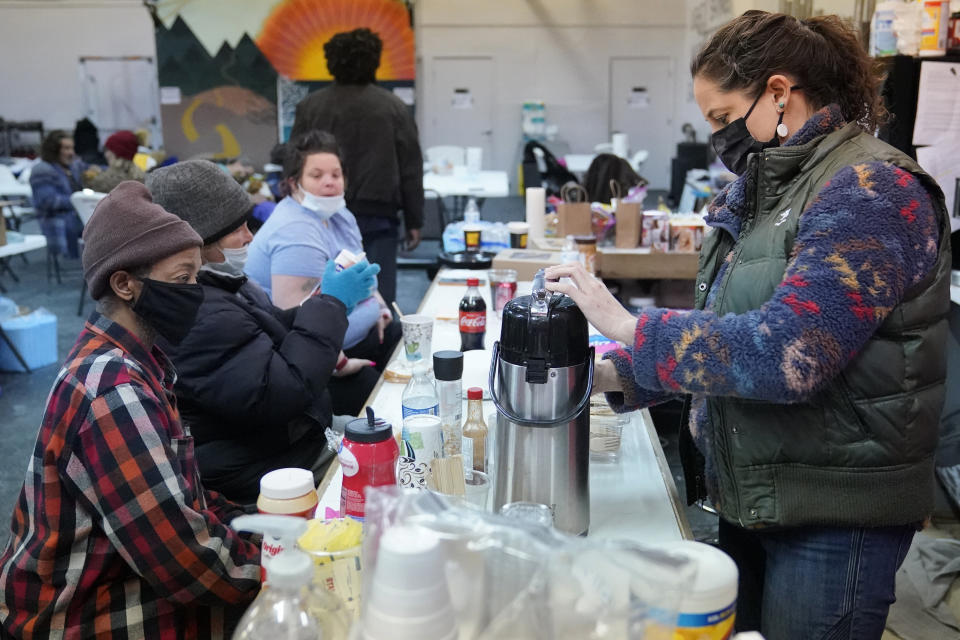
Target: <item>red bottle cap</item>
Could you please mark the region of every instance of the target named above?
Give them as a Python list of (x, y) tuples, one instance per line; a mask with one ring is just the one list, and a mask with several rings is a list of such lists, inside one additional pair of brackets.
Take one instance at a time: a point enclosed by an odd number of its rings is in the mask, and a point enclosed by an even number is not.
[(468, 278), (467, 281), (467, 286), (470, 287), (475, 287), (479, 286), (479, 279), (477, 278)]
[(478, 387), (470, 387), (467, 391), (467, 396), (468, 400), (482, 400), (483, 394), (482, 388)]

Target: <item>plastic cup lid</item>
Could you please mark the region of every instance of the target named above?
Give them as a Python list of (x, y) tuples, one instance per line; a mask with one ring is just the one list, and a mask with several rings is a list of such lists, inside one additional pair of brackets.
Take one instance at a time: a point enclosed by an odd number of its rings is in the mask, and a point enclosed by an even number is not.
[(433, 363), (434, 375), (437, 380), (450, 381), (458, 380), (462, 378), (464, 357), (462, 352), (458, 351), (447, 350), (445, 351), (438, 351), (433, 354)]
[(296, 498), (315, 490), (313, 473), (309, 470), (298, 468), (284, 468), (271, 471), (260, 478), (260, 494), (266, 498), (282, 500)]

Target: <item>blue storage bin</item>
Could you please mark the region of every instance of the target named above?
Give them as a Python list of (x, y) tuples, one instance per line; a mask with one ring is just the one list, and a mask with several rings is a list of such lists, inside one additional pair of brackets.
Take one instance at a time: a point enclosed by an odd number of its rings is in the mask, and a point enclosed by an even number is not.
[[(14, 345), (32, 370), (58, 362), (57, 345), (57, 316), (44, 309), (40, 308), (28, 314), (5, 319), (0, 324), (4, 332)], [(24, 372), (23, 368), (5, 341), (0, 338), (0, 370), (11, 372)]]

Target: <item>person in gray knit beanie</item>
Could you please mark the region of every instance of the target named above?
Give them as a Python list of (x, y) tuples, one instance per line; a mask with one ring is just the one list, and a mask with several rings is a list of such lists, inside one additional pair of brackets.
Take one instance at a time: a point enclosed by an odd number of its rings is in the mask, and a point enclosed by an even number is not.
[(207, 160), (189, 160), (153, 170), (146, 176), (146, 185), (152, 194), (155, 202), (187, 222), (202, 237), (204, 245), (209, 245), (238, 229), (247, 219), (253, 207), (253, 201), (244, 189), (229, 175), (224, 172), (214, 163)]

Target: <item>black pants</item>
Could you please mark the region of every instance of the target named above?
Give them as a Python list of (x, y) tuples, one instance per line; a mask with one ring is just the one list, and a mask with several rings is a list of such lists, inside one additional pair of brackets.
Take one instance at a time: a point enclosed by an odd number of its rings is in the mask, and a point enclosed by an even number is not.
[(379, 379), (381, 373), (372, 367), (365, 367), (356, 374), (341, 378), (333, 377), (328, 384), (334, 415), (351, 416), (357, 416), (364, 406), (369, 396)]
[(385, 328), (383, 341), (381, 344), (376, 325), (371, 329), (362, 341), (350, 348), (343, 351), (349, 357), (367, 359), (376, 363), (376, 371), (383, 372), (402, 336), (402, 330), (399, 320), (394, 320)]
[(242, 504), (254, 504), (258, 499), (260, 478), (270, 471), (281, 468), (294, 467), (309, 469), (313, 471), (316, 484), (321, 481), (333, 457), (333, 452), (327, 448), (323, 430), (319, 427), (282, 450), (265, 454), (259, 441), (219, 440), (202, 444), (196, 447), (196, 456), (204, 486), (219, 492), (232, 501)]
[(378, 273), (379, 285), (379, 291), (388, 305), (396, 300), (397, 276), (397, 257), (399, 238), (399, 219), (395, 217), (357, 216), (357, 222), (361, 233), (364, 250), (369, 262), (378, 264), (382, 270)]

